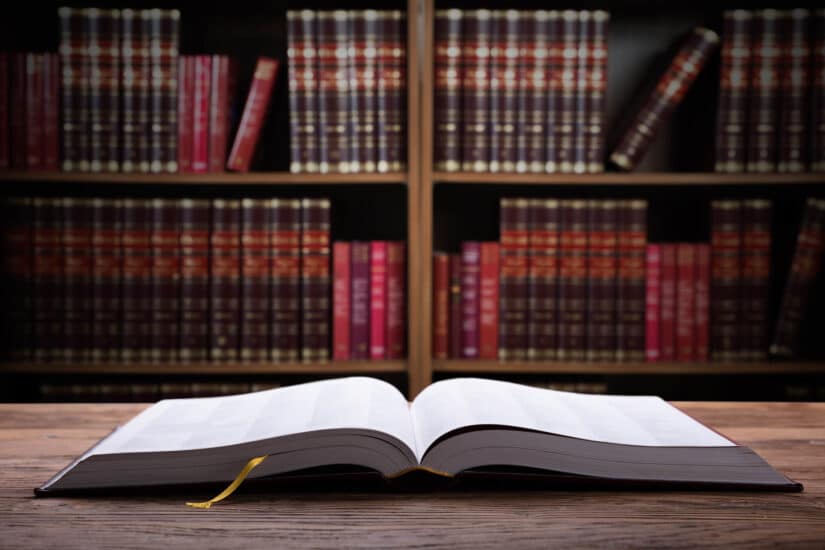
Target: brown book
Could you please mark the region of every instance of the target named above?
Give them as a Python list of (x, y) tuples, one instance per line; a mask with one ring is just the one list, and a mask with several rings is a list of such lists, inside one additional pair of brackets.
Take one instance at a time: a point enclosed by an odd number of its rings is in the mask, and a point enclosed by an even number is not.
[(268, 339), (270, 306), (270, 248), (269, 209), (266, 199), (244, 198), (241, 202), (241, 272), (240, 355), (241, 360), (247, 362), (262, 362), (267, 360), (269, 347)]
[(775, 172), (777, 167), (777, 133), (779, 88), (780, 84), (779, 77), (780, 46), (779, 41), (780, 13), (772, 8), (755, 11), (753, 22), (753, 37), (752, 50), (755, 54), (752, 61), (751, 82), (751, 91), (749, 100), (747, 161), (746, 172)]
[(210, 286), (209, 241), (211, 226), (211, 205), (209, 200), (184, 198), (179, 200), (179, 211), (181, 268), (179, 360), (186, 362), (204, 361), (208, 358), (209, 342), (209, 290)]
[(602, 10), (597, 10), (592, 12), (591, 16), (590, 51), (587, 57), (586, 69), (585, 108), (587, 115), (584, 121), (585, 126), (584, 137), (584, 160), (586, 172), (595, 173), (604, 172), (604, 150), (605, 146), (607, 90), (608, 58), (608, 25), (611, 14)]
[(558, 349), (557, 358), (561, 361), (579, 361), (586, 359), (587, 319), (587, 255), (588, 223), (587, 200), (561, 200), (560, 206), (559, 266), (558, 323)]
[(617, 349), (616, 332), (616, 318), (617, 238), (618, 214), (617, 201), (609, 200), (590, 200), (588, 204), (588, 249), (587, 292), (588, 296), (587, 359), (591, 361), (614, 361)]
[(710, 356), (712, 360), (729, 361), (738, 360), (741, 346), (741, 307), (740, 296), (742, 280), (741, 266), (742, 250), (742, 202), (733, 200), (718, 200), (712, 202), (710, 208), (711, 258), (710, 305)]
[(645, 262), (647, 239), (647, 201), (643, 200), (620, 201), (618, 206), (617, 219), (617, 340), (616, 361), (643, 361), (645, 354)]
[(122, 295), (122, 340), (121, 359), (126, 362), (135, 362), (148, 360), (151, 341), (151, 276), (152, 270), (151, 225), (152, 203), (147, 199), (123, 199), (122, 208), (122, 234), (120, 239), (123, 263)]
[(579, 18), (578, 12), (565, 9), (557, 20), (551, 19), (551, 36), (555, 37), (551, 53), (550, 65), (551, 71), (549, 86), (549, 99), (546, 149), (547, 153), (547, 172), (561, 172), (568, 173), (573, 171), (573, 153), (574, 125), (578, 106), (576, 99), (577, 90), (576, 79), (578, 62)]
[(348, 76), (350, 84), (349, 105), (349, 123), (352, 137), (349, 141), (349, 158), (353, 172), (376, 172), (377, 124), (377, 56), (373, 54), (377, 52), (380, 26), (378, 12), (374, 10), (349, 10), (349, 53)]
[(119, 361), (121, 352), (123, 255), (122, 244), (123, 230), (122, 199), (96, 198), (92, 200), (92, 281), (93, 291), (92, 296), (91, 361), (104, 363)]
[(461, 77), (461, 65), (462, 53), (461, 49), (463, 10), (452, 9), (448, 10), (436, 10), (435, 14), (433, 106), (434, 110), (433, 129), (433, 157), (434, 169), (440, 171), (459, 171), (461, 164), (461, 138), (462, 134), (461, 111), (462, 88)]
[(212, 212), (212, 227), (210, 238), (210, 359), (215, 362), (239, 360), (240, 299), (241, 281), (241, 201), (236, 199), (213, 199), (211, 204)]
[(530, 225), (528, 239), (529, 250), (528, 291), (528, 309), (527, 360), (550, 360), (555, 359), (558, 345), (557, 338), (557, 304), (560, 222), (559, 201), (555, 199), (531, 199), (529, 204), (530, 212)]
[(504, 361), (513, 360), (524, 360), (527, 356), (528, 296), (528, 254), (529, 204), (527, 199), (501, 198), (500, 203), (500, 280), (499, 303), (499, 359)]
[(151, 337), (149, 358), (153, 362), (162, 363), (175, 361), (178, 357), (181, 304), (180, 296), (181, 266), (181, 245), (179, 217), (181, 213), (178, 203), (175, 199), (155, 198), (151, 200), (151, 239), (152, 261), (150, 292), (148, 298), (151, 302)]
[(301, 208), (301, 326), (301, 359), (305, 362), (324, 362), (330, 358), (330, 316), (331, 310), (330, 287), (330, 201), (326, 199), (302, 199)]
[(594, 28), (591, 11), (582, 10), (576, 13), (576, 30), (578, 38), (575, 56), (574, 81), (574, 110), (572, 116), (572, 130), (569, 143), (571, 148), (570, 171), (577, 173), (584, 173), (587, 169), (586, 156), (588, 123), (590, 115), (589, 89), (588, 82), (590, 70), (590, 62)]
[(300, 357), (301, 301), (301, 201), (297, 199), (270, 199), (269, 204), (269, 214), (271, 277), (270, 287), (271, 299), (271, 320), (269, 337), (270, 351), (270, 359), (276, 362), (298, 361)]
[(746, 164), (748, 102), (751, 78), (752, 38), (751, 30), (753, 15), (751, 11), (743, 10), (725, 10), (723, 14), (723, 27), (720, 74), (720, 86), (718, 100), (715, 151), (715, 172), (743, 172)]
[(741, 332), (740, 359), (757, 361), (767, 359), (768, 339), (770, 277), (771, 265), (771, 231), (772, 205), (769, 200), (755, 199), (743, 200), (742, 210)]

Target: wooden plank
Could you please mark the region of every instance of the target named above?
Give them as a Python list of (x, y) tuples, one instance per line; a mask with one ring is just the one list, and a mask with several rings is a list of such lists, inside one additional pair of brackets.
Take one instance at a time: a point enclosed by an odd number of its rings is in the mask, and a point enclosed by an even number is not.
[(500, 173), (434, 172), (432, 176), (435, 182), (464, 184), (527, 185), (563, 185), (568, 186), (587, 185), (591, 186), (628, 185), (661, 186), (675, 185), (682, 186), (708, 186), (725, 185), (750, 186), (825, 185), (825, 173), (778, 174), (736, 173), (678, 172), (639, 172), (625, 173), (609, 172), (593, 174), (530, 174)]
[(10, 363), (0, 364), (0, 373), (45, 374), (118, 374), (127, 375), (150, 374), (229, 374), (233, 375), (256, 374), (293, 374), (334, 375), (339, 376), (360, 373), (385, 373), (406, 372), (407, 362), (403, 360), (369, 361), (354, 361), (333, 361), (325, 363), (253, 363), (235, 362), (213, 363), (89, 363), (85, 364), (65, 363)]
[(407, 182), (407, 173), (319, 174), (295, 174), (287, 172), (212, 173), (196, 174), (185, 173), (167, 174), (84, 173), (25, 171), (0, 171), (0, 182), (48, 183), (53, 184), (68, 183), (127, 185), (137, 184), (160, 185), (220, 185), (224, 184), (243, 185), (322, 185), (345, 184), (402, 184)]
[(611, 363), (589, 362), (546, 362), (532, 361), (506, 362), (482, 360), (436, 360), (433, 366), (435, 372), (464, 373), (488, 373), (508, 374), (512, 373), (527, 374), (531, 373), (542, 374), (601, 374), (605, 375), (622, 374), (666, 374), (670, 375), (695, 374), (784, 374), (825, 373), (825, 362), (653, 362), (623, 362)]

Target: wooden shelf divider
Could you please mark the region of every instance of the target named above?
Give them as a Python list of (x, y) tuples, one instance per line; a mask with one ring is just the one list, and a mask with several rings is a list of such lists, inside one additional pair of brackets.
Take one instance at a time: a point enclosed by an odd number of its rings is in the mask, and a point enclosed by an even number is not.
[(396, 373), (403, 373), (407, 371), (407, 360), (395, 360), (393, 361), (332, 361), (325, 363), (307, 363), (293, 362), (283, 363), (205, 362), (183, 363), (15, 363), (0, 363), (0, 373), (31, 374), (114, 374), (123, 375), (168, 374), (172, 375), (179, 374), (227, 375), (244, 374), (273, 374), (334, 375)]
[(808, 374), (825, 373), (825, 361), (815, 362), (792, 361), (780, 362), (584, 362), (543, 362), (537, 361), (503, 362), (492, 360), (434, 360), (433, 371), (439, 373), (554, 374), (587, 374), (610, 375), (642, 374), (649, 375), (692, 375), (703, 374), (712, 375), (735, 374)]

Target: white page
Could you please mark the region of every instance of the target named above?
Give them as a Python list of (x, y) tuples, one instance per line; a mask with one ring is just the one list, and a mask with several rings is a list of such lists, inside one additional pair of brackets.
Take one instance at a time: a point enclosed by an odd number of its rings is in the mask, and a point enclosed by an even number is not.
[(382, 431), (399, 439), (416, 451), (408, 403), (402, 394), (392, 385), (376, 379), (364, 377), (352, 377), (310, 383), (264, 391), (230, 396), (164, 400), (149, 408), (119, 429), (93, 450), (93, 454), (177, 451), (225, 446), (316, 430), (337, 429), (362, 429)]
[(591, 395), (540, 389), (507, 382), (470, 378), (443, 381), (433, 384), (420, 393), (412, 405), (412, 413), (420, 459), (424, 452), (440, 437), (456, 429), (474, 425), (500, 425), (540, 431), (596, 441), (632, 445), (659, 446), (733, 446), (732, 442), (694, 420), (658, 397), (638, 396)]

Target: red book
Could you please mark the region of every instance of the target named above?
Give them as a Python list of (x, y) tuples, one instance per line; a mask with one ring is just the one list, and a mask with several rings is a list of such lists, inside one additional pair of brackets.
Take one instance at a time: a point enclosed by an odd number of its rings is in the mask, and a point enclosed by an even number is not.
[(334, 242), (333, 247), (333, 360), (350, 360), (350, 315), (351, 281), (350, 264), (351, 246), (350, 242)]
[(179, 60), (178, 124), (178, 170), (184, 173), (192, 171), (193, 138), (193, 117), (195, 78), (194, 80), (195, 56), (181, 56)]
[(43, 77), (43, 160), (42, 167), (46, 170), (58, 171), (60, 158), (60, 142), (59, 138), (60, 128), (60, 115), (59, 111), (60, 103), (60, 74), (59, 59), (57, 54), (44, 54)]
[(209, 127), (209, 172), (224, 172), (227, 156), (229, 124), (233, 88), (232, 67), (231, 59), (224, 55), (212, 55), (211, 60), (210, 114)]
[(694, 334), (695, 359), (701, 361), (707, 361), (709, 356), (709, 317), (710, 295), (710, 247), (708, 243), (695, 244), (695, 273)]
[(461, 255), (454, 254), (449, 257), (449, 336), (449, 357), (453, 359), (461, 357), (462, 332), (461, 289), (461, 274), (462, 268), (461, 259)]
[(497, 359), (498, 349), (499, 263), (499, 244), (495, 242), (483, 242), (480, 251), (481, 259), (479, 291), (480, 295), (479, 302), (479, 357), (483, 359)]
[(660, 346), (660, 360), (665, 361), (671, 361), (675, 359), (675, 329), (676, 307), (676, 244), (661, 244), (661, 273), (660, 332), (659, 336)]
[(676, 313), (676, 359), (680, 361), (691, 361), (695, 359), (694, 328), (695, 280), (694, 275), (695, 253), (693, 245), (688, 243), (678, 243), (677, 248), (677, 256), (676, 260), (677, 266)]
[(433, 260), (433, 331), (432, 354), (434, 359), (447, 359), (449, 355), (449, 287), (450, 282), (449, 263), (449, 256), (444, 253), (435, 253)]
[(375, 241), (370, 244), (370, 359), (384, 359), (386, 352), (386, 319), (387, 279), (387, 243), (383, 241)]
[(38, 169), (42, 168), (44, 144), (43, 139), (43, 54), (26, 53), (26, 93), (25, 122), (26, 148), (26, 167), (30, 169)]
[(479, 297), (480, 275), (480, 242), (464, 242), (462, 244), (461, 259), (462, 263), (461, 278), (461, 358), (479, 358)]
[(209, 105), (211, 78), (211, 58), (207, 56), (195, 56), (194, 77), (195, 81), (194, 86), (192, 112), (193, 121), (192, 140), (192, 171), (198, 173), (208, 172), (209, 166)]
[(369, 346), (370, 334), (369, 328), (370, 316), (369, 304), (370, 300), (370, 243), (357, 241), (351, 244), (351, 306), (350, 347), (352, 359), (368, 359), (370, 352)]
[(27, 142), (26, 121), (27, 102), (26, 97), (26, 54), (20, 53), (15, 53), (10, 55), (10, 86), (10, 145), (11, 167), (17, 169), (24, 169), (26, 165), (26, 146)]
[(249, 171), (251, 160), (256, 148), (274, 87), (279, 64), (279, 60), (259, 56), (239, 126), (227, 163), (227, 169), (244, 172)]
[(405, 357), (406, 307), (406, 264), (405, 257), (406, 247), (404, 242), (387, 242), (387, 341), (386, 345), (387, 349), (386, 359), (399, 359)]
[(9, 144), (10, 140), (9, 115), (9, 94), (10, 78), (9, 55), (5, 52), (0, 52), (0, 170), (8, 169), (10, 167)]
[(647, 248), (646, 259), (646, 331), (645, 335), (646, 347), (646, 361), (651, 362), (660, 361), (660, 328), (661, 284), (661, 244), (649, 244)]

